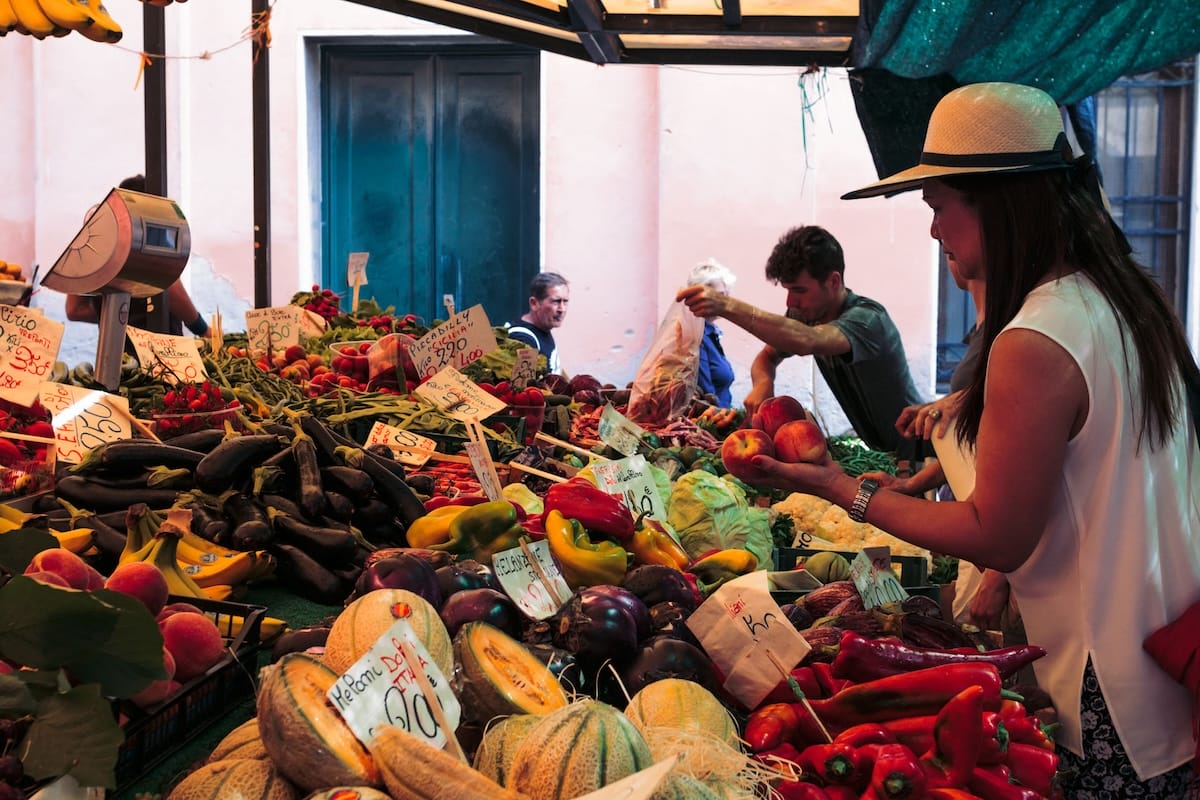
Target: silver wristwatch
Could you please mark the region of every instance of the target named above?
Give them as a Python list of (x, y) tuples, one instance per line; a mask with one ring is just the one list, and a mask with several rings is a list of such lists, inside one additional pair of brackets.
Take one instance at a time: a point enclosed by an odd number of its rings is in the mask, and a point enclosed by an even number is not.
[(872, 479), (863, 479), (860, 484), (856, 495), (848, 512), (848, 517), (855, 522), (863, 522), (868, 505), (873, 495), (880, 487), (879, 481)]

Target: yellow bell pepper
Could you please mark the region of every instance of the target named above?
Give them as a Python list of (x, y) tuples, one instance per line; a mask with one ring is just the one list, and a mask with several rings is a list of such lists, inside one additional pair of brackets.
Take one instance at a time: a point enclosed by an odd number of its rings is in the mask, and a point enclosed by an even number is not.
[(608, 540), (592, 541), (583, 525), (577, 520), (569, 519), (556, 509), (546, 513), (545, 522), (546, 538), (552, 554), (560, 567), (565, 581), (572, 590), (597, 585), (619, 585), (626, 574), (628, 563), (628, 554), (620, 545)]
[(459, 515), (472, 506), (464, 505), (445, 505), (430, 512), (414, 521), (408, 528), (406, 534), (408, 545), (414, 548), (426, 548), (447, 542), (450, 537), (450, 524)]

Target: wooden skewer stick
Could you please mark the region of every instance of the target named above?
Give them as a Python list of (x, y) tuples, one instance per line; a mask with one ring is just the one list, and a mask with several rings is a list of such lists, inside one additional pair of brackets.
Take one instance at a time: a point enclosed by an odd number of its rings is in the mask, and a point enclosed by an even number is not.
[(529, 537), (522, 536), (519, 540), (519, 544), (530, 565), (539, 581), (543, 585), (556, 607), (561, 608), (564, 602), (556, 590), (553, 582), (545, 572), (529, 545)]
[[(828, 743), (833, 741), (831, 735), (810, 704), (806, 696), (801, 693), (799, 700), (815, 722)], [(773, 664), (779, 672), (785, 681), (790, 682), (791, 678), (790, 672), (784, 668), (782, 664), (772, 650), (765, 648), (765, 652), (768, 658)]]
[(535, 439), (547, 442), (591, 459), (606, 461), (610, 460), (591, 451), (574, 445), (541, 432), (537, 432)]
[(140, 433), (144, 436), (156, 442), (162, 441), (146, 423), (132, 415), (128, 410), (116, 403), (112, 403), (110, 406), (118, 415), (125, 419)]
[(458, 741), (430, 682), (420, 665), (420, 663), (408, 642), (400, 639), (399, 644), (407, 664), (412, 671), (420, 689), (426, 698), (428, 707), (439, 725), (446, 734), (447, 740), (447, 749), (461, 761), (465, 764), (470, 764)]

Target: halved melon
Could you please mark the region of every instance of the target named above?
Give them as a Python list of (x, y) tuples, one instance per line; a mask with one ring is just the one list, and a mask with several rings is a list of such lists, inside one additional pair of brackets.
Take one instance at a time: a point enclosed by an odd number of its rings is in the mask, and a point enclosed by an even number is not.
[(514, 638), (486, 622), (477, 621), (465, 624), (453, 640), (453, 656), (459, 668), (455, 687), (462, 701), (463, 708), (477, 720), (486, 723), (494, 718), (517, 714), (543, 715), (565, 707), (568, 703), (567, 695), (551, 670)]

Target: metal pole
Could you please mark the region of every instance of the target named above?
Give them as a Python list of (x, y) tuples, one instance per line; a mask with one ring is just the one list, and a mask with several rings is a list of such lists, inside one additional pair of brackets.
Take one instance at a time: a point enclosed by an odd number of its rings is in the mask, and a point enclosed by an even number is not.
[[(159, 57), (166, 53), (164, 7), (143, 3), (143, 51), (153, 57), (143, 72), (145, 176), (147, 193), (167, 197), (168, 172), (167, 159), (167, 111), (166, 58)], [(150, 300), (154, 310), (148, 315), (147, 324), (155, 332), (169, 331), (169, 308), (166, 292), (153, 296)]]
[[(252, 38), (252, 125), (253, 175), (255, 308), (262, 308), (271, 306), (270, 233), (270, 178), (269, 49), (265, 34)], [(270, 6), (269, 0), (252, 0), (252, 26), (262, 26), (268, 18)]]

